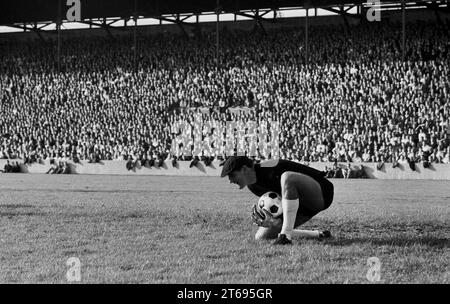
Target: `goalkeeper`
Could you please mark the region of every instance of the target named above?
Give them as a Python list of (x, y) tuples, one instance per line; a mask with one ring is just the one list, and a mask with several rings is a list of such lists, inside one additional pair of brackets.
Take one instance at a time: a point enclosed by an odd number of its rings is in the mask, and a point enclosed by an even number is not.
[(333, 200), (334, 186), (325, 176), (325, 172), (294, 162), (286, 160), (271, 160), (256, 164), (250, 158), (243, 156), (231, 156), (224, 162), (221, 177), (229, 176), (230, 183), (237, 184), (240, 190), (247, 186), (249, 190), (259, 197), (270, 190), (276, 192), (282, 196), (282, 217), (276, 218), (269, 212), (254, 205), (252, 215), (253, 221), (260, 226), (255, 236), (255, 240), (270, 239), (276, 239), (274, 244), (292, 244), (292, 237), (295, 233), (320, 237), (329, 237), (331, 232), (293, 230), (297, 227), (305, 223), (318, 213), (328, 208)]

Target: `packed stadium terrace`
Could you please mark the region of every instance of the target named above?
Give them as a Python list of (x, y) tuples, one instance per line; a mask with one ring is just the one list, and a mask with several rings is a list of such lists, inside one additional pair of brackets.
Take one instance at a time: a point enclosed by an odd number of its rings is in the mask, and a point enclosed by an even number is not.
[[(438, 163), (449, 163), (450, 147), (449, 121), (450, 67), (450, 27), (448, 22), (443, 24), (413, 23), (406, 27), (406, 62), (401, 62), (401, 25), (376, 23), (351, 27), (349, 32), (342, 26), (318, 26), (309, 29), (309, 62), (305, 65), (304, 33), (298, 29), (268, 30), (267, 33), (223, 30), (220, 34), (220, 60), (216, 66), (215, 34), (205, 34), (201, 39), (170, 34), (138, 37), (137, 72), (133, 73), (134, 63), (133, 37), (105, 37), (63, 38), (62, 49), (61, 73), (57, 73), (56, 42), (2, 40), (0, 47), (1, 141), (0, 158), (19, 159), (31, 162), (49, 158), (66, 158), (76, 160), (157, 159), (176, 157), (187, 160), (189, 155), (173, 155), (172, 139), (177, 135), (172, 125), (181, 119), (194, 124), (194, 114), (199, 113), (216, 121), (238, 120), (242, 121), (274, 119), (280, 122), (280, 157), (299, 161), (392, 162), (429, 160)], [(226, 153), (221, 149), (205, 157), (224, 158)], [(263, 159), (271, 156), (261, 153), (255, 157)], [(241, 107), (251, 111), (230, 111)]]

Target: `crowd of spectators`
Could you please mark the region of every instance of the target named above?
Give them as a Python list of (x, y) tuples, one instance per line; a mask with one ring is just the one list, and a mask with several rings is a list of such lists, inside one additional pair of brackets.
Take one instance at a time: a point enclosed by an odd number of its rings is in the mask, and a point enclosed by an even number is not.
[(53, 159), (50, 160), (50, 165), (51, 165), (49, 169), (46, 173), (47, 174), (70, 174), (70, 167), (66, 161), (61, 161), (57, 162)]
[[(223, 127), (226, 121), (278, 121), (280, 128), (279, 139), (280, 157), (305, 162), (342, 162), (413, 163), (422, 161), (426, 163), (449, 163), (450, 151), (450, 27), (449, 23), (412, 23), (407, 26), (405, 62), (401, 60), (401, 25), (376, 23), (353, 26), (347, 32), (344, 26), (319, 26), (310, 28), (309, 53), (306, 59), (303, 29), (293, 28), (252, 32), (223, 30), (220, 35), (220, 60), (216, 61), (215, 35), (209, 34), (194, 38), (170, 34), (139, 37), (135, 66), (132, 36), (63, 38), (60, 73), (57, 69), (55, 41), (1, 41), (0, 46), (0, 158), (20, 159), (29, 164), (52, 158), (58, 163), (70, 159), (76, 162), (83, 160), (96, 163), (106, 160), (126, 160), (129, 171), (139, 164), (157, 166), (160, 162), (197, 157), (207, 161), (226, 158), (227, 153), (221, 144), (216, 144), (213, 151), (203, 151), (191, 157), (173, 143), (179, 132), (174, 126), (179, 120), (194, 125), (197, 115)], [(258, 159), (271, 158), (260, 151)], [(209, 134), (204, 132), (200, 137), (207, 142)], [(233, 111), (241, 107), (247, 111)]]
[(14, 162), (10, 162), (10, 160), (7, 160), (2, 170), (0, 170), (1, 173), (20, 173), (21, 171), (20, 164), (17, 162), (19, 161)]

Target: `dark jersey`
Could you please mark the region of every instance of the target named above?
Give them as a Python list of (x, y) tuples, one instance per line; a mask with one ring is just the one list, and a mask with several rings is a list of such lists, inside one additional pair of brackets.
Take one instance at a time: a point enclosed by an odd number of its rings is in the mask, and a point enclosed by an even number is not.
[(281, 176), (283, 173), (288, 171), (301, 173), (310, 176), (320, 184), (326, 208), (331, 204), (334, 192), (334, 188), (331, 182), (324, 177), (326, 173), (296, 162), (285, 160), (270, 160), (259, 164), (255, 164), (254, 168), (256, 173), (256, 183), (247, 186), (249, 190), (258, 196), (260, 196), (269, 191), (273, 191), (281, 195)]
[(281, 175), (285, 172), (289, 171), (301, 173), (310, 176), (319, 182), (325, 179), (325, 172), (320, 171), (302, 164), (286, 160), (270, 160), (259, 164), (255, 164), (254, 168), (256, 172), (257, 183), (248, 186), (248, 189), (258, 196), (260, 196), (269, 191), (274, 191), (281, 195)]

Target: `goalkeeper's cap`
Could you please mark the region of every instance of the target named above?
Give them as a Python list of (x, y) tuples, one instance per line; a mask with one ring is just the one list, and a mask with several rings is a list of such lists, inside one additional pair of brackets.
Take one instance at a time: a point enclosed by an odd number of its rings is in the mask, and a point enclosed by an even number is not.
[(244, 166), (251, 168), (253, 167), (253, 160), (245, 156), (231, 156), (224, 162), (223, 167), (221, 174), (221, 177), (224, 177), (228, 175), (234, 171), (240, 169)]

